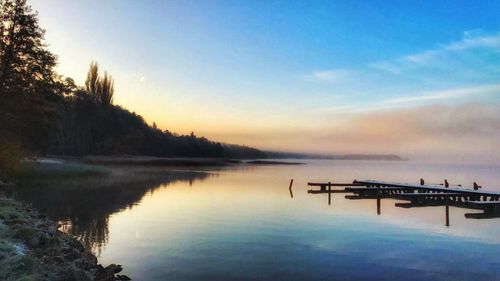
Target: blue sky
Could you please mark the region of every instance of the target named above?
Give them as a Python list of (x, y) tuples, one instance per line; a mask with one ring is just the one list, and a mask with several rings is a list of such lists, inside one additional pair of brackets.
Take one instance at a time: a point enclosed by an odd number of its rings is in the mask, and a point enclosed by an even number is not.
[[(116, 102), (143, 115), (149, 123), (155, 121), (160, 127), (183, 133), (195, 132), (221, 141), (242, 143), (268, 149), (333, 153), (352, 152), (389, 152), (439, 156), (443, 153), (471, 156), (463, 151), (472, 144), (490, 148), (496, 147), (500, 129), (495, 125), (500, 94), (500, 1), (130, 1), (87, 1), (31, 0), (33, 7), (40, 12), (41, 25), (47, 29), (46, 37), (51, 49), (59, 56), (59, 72), (82, 83), (90, 60), (96, 60), (114, 76), (117, 85)], [(448, 124), (459, 107), (470, 118), (445, 127), (459, 129), (476, 121), (482, 137), (490, 139), (489, 144), (463, 131), (465, 141), (452, 150), (444, 149), (446, 142), (457, 135), (440, 133), (438, 137), (418, 131), (434, 124)], [(382, 126), (418, 128), (405, 134), (421, 136), (418, 143), (403, 139), (393, 144), (382, 135)], [(414, 117), (405, 124), (392, 124), (390, 119), (369, 127), (359, 123), (388, 116), (393, 119), (415, 111)], [(441, 111), (436, 120), (421, 120), (419, 116), (437, 108)], [(489, 149), (470, 154), (491, 156)], [(492, 112), (487, 116), (477, 116), (479, 112)]]

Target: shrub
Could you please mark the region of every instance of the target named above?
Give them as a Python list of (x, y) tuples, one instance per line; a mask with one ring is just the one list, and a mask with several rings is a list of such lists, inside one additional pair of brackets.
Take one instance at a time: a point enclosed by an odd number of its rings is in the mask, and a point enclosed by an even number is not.
[(19, 172), (21, 168), (21, 164), (23, 157), (23, 150), (20, 143), (15, 141), (7, 140), (0, 138), (0, 180), (6, 181), (11, 177), (15, 175)]

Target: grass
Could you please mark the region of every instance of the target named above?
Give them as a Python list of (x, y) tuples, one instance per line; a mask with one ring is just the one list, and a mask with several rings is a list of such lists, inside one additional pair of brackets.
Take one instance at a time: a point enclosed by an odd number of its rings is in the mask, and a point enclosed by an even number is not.
[(40, 263), (35, 257), (26, 253), (26, 243), (37, 238), (37, 233), (32, 228), (28, 226), (29, 216), (28, 212), (18, 203), (10, 199), (0, 198), (0, 280), (24, 280), (28, 281), (35, 280), (47, 280), (42, 274), (43, 271)]
[(97, 177), (109, 175), (110, 171), (104, 167), (74, 162), (66, 162), (61, 164), (41, 163), (31, 162), (33, 163), (25, 163), (22, 168), (17, 177), (18, 180), (54, 179), (58, 179), (82, 177)]

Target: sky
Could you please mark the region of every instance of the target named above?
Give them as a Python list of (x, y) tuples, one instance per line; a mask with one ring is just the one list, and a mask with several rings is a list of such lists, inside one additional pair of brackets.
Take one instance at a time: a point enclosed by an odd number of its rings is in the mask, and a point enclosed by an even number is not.
[(150, 125), (155, 121), (158, 127), (183, 134), (192, 132), (218, 141), (248, 145), (268, 150), (335, 154), (354, 153), (393, 153), (414, 159), (425, 159), (500, 163), (500, 16), (500, 1), (213, 1), (136, 1), (116, 0), (100, 1), (30, 0), (30, 4), (38, 11), (41, 26), (46, 29), (46, 40), (51, 50), (58, 55), (58, 72), (82, 84), (91, 61), (98, 61), (101, 68), (110, 72), (115, 80), (115, 103), (141, 114)]

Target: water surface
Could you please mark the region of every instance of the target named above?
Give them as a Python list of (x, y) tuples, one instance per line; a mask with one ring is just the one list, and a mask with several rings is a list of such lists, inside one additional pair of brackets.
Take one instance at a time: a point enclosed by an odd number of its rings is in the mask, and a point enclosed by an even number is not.
[[(359, 161), (327, 161), (315, 160), (299, 166), (241, 166), (193, 171), (165, 171), (165, 177), (126, 183), (82, 183), (68, 187), (62, 183), (57, 186), (33, 186), (23, 191), (20, 196), (63, 223), (65, 230), (77, 236), (98, 255), (102, 264), (119, 263), (125, 267), (124, 273), (139, 280), (500, 280), (500, 219), (476, 220), (464, 218), (464, 214), (476, 211), (450, 207), (450, 227), (445, 226), (445, 207), (434, 207), (403, 209), (394, 206), (395, 200), (383, 199), (381, 205), (381, 214), (377, 216), (377, 206), (375, 200), (345, 200), (343, 194), (335, 194), (329, 206), (326, 195), (307, 195), (307, 181), (349, 182), (355, 179), (374, 179), (417, 183), (422, 176), (429, 183), (443, 182), (445, 176), (451, 183), (469, 185), (476, 180), (486, 189), (500, 191), (500, 166), (403, 162)], [(290, 178), (294, 179), (292, 199), (288, 187)]]

